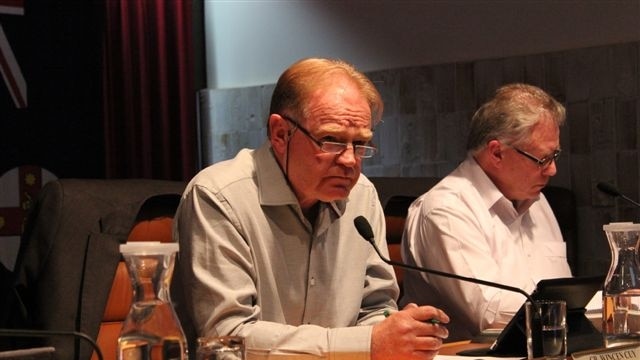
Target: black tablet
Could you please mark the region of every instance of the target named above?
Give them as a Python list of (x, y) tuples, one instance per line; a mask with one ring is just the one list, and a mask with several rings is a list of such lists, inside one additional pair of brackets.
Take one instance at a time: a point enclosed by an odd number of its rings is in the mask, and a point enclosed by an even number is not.
[[(548, 279), (540, 281), (531, 296), (535, 300), (565, 300), (567, 304), (567, 324), (568, 328), (567, 341), (568, 353), (603, 346), (603, 341), (601, 332), (597, 330), (585, 315), (585, 307), (597, 292), (603, 288), (605, 276), (590, 276), (588, 277), (579, 277)], [(491, 347), (487, 349), (478, 349), (462, 352), (458, 355), (510, 357), (527, 356), (526, 341), (525, 309), (524, 303), (511, 320), (500, 333)]]

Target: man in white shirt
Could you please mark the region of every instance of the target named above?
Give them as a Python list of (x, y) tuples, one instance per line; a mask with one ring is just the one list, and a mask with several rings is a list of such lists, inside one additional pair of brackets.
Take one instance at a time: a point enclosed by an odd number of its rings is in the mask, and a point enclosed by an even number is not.
[[(565, 118), (565, 110), (563, 106), (539, 88), (524, 84), (510, 84), (498, 89), (493, 99), (482, 105), (472, 118), (467, 146), (468, 156), (455, 170), (412, 204), (409, 210), (402, 241), (402, 257), (407, 263), (473, 278), (481, 279), (512, 286), (531, 293), (540, 279), (572, 276), (566, 257), (566, 247), (553, 213), (541, 190), (556, 173), (555, 162), (560, 153), (559, 132)], [(467, 339), (487, 328), (502, 328), (526, 300), (521, 294), (448, 278), (412, 272), (407, 272), (404, 279), (404, 295), (400, 303), (431, 304), (443, 309), (451, 318), (449, 340)]]
[(375, 188), (361, 173), (362, 159), (373, 156), (376, 150), (370, 142), (375, 124), (381, 119), (383, 106), (381, 98), (371, 81), (346, 62), (313, 58), (298, 61), (282, 74), (274, 90), (268, 122), (268, 141), (257, 150), (242, 149), (234, 159), (215, 164), (198, 173), (187, 187), (176, 215), (174, 232), (180, 243), (180, 264), (187, 305), (199, 336), (239, 335), (245, 338), (248, 359), (272, 358), (282, 355), (297, 359), (433, 359), (448, 334), (446, 326), (424, 322), (433, 318), (446, 325), (449, 319), (439, 308), (411, 304), (398, 311), (396, 301), (399, 291), (392, 267), (382, 262), (373, 249), (356, 231), (353, 219), (362, 214), (371, 223), (378, 246), (386, 252), (384, 216)]

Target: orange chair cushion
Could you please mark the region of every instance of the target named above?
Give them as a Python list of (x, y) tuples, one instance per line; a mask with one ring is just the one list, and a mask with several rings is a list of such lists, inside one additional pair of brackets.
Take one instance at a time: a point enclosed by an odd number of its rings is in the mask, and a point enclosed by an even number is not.
[[(123, 261), (120, 261), (116, 271), (103, 316), (103, 321), (121, 321), (125, 319), (131, 305), (132, 299), (132, 286), (126, 265)], [(172, 217), (161, 217), (155, 219), (142, 221), (136, 224), (131, 231), (127, 242), (136, 241), (155, 241), (168, 242), (172, 241)]]
[(132, 229), (127, 240), (128, 242), (137, 241), (148, 241), (171, 242), (173, 241), (172, 236), (172, 227), (173, 217), (159, 217), (149, 220), (144, 220), (137, 223)]
[(401, 241), (405, 222), (405, 218), (400, 216), (385, 216), (386, 232), (387, 243), (392, 244), (399, 244)]
[[(402, 262), (401, 255), (401, 244), (388, 244), (389, 257), (391, 261)], [(393, 266), (399, 287), (402, 289), (403, 273), (404, 270), (401, 267)]]
[[(101, 349), (105, 360), (115, 360), (117, 357), (117, 340), (123, 324), (131, 306), (133, 295), (132, 284), (124, 261), (119, 261), (105, 308), (102, 322), (98, 333), (97, 342)], [(128, 237), (127, 242), (140, 241), (149, 241), (172, 242), (172, 224), (173, 218), (164, 216), (148, 220), (141, 221), (135, 224)], [(97, 356), (94, 354), (91, 360), (97, 360)]]
[[(98, 340), (97, 338), (97, 343), (100, 348), (102, 353), (105, 360), (113, 360), (117, 359), (117, 343), (120, 332), (122, 328), (123, 323), (121, 320), (116, 322), (102, 322), (100, 326)], [(98, 360), (97, 354), (94, 352), (92, 356), (91, 360)]]
[(132, 302), (132, 285), (126, 265), (122, 260), (118, 264), (110, 292), (108, 298), (103, 317), (103, 321), (111, 322), (116, 321), (121, 321), (126, 318)]

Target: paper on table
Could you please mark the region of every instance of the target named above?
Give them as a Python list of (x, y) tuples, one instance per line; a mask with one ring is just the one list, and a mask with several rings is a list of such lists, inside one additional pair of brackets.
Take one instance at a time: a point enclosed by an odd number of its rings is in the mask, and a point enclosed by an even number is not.
[(593, 297), (585, 307), (586, 311), (586, 316), (589, 317), (597, 317), (601, 316), (602, 312), (602, 292), (600, 289)]

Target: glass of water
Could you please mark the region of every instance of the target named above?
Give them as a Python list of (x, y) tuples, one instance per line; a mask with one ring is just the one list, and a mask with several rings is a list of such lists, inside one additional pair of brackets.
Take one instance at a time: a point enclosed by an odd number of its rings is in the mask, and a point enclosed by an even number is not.
[(197, 339), (198, 343), (196, 354), (196, 360), (245, 360), (245, 353), (244, 338), (239, 336), (222, 336), (220, 337), (201, 337)]
[[(566, 313), (566, 302), (563, 300), (541, 300), (535, 302), (535, 306), (530, 302), (526, 302), (526, 325), (527, 347), (527, 358), (532, 359), (538, 357), (543, 357), (548, 360), (564, 360), (567, 356), (567, 336)], [(541, 355), (536, 353), (538, 349), (542, 351)], [(534, 345), (534, 342), (542, 342), (540, 344)]]

